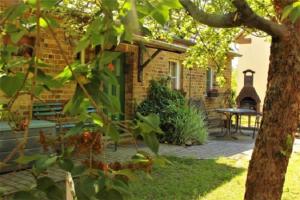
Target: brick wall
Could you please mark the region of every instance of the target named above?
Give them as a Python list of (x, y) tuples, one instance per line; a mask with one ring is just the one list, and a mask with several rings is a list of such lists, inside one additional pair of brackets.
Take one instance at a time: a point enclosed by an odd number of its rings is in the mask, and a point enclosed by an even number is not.
[[(182, 68), (181, 85), (182, 89), (186, 94), (187, 99), (191, 98), (194, 99), (201, 99), (205, 104), (205, 109), (210, 110), (217, 108), (228, 107), (228, 92), (231, 86), (231, 57), (229, 57), (227, 66), (224, 71), (225, 85), (221, 87), (217, 87), (220, 94), (218, 97), (206, 97), (206, 70), (200, 67), (196, 67), (190, 69), (183, 67)], [(134, 52), (135, 62), (131, 64), (133, 74), (132, 75), (131, 83), (125, 83), (128, 84), (133, 85), (132, 92), (130, 99), (134, 102), (127, 102), (126, 105), (131, 108), (130, 111), (147, 96), (147, 92), (149, 87), (150, 80), (157, 80), (162, 77), (166, 77), (170, 75), (169, 68), (169, 61), (179, 61), (181, 64), (186, 55), (182, 54), (164, 51), (160, 52), (144, 69), (143, 82), (138, 82), (137, 76), (138, 78), (137, 55), (138, 47), (134, 46)], [(147, 60), (150, 55), (156, 50), (154, 49), (147, 48), (148, 53), (144, 53), (144, 61)], [(127, 112), (127, 114), (131, 114), (131, 112)]]

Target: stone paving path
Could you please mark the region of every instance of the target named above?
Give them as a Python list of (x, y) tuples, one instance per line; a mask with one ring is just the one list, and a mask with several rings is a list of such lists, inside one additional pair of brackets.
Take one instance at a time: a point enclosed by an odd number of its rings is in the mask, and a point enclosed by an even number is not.
[[(238, 140), (225, 140), (221, 139), (217, 140), (208, 140), (207, 144), (187, 147), (182, 146), (178, 146), (163, 144), (160, 145), (160, 154), (164, 155), (182, 157), (188, 157), (198, 159), (210, 159), (220, 157), (231, 157), (236, 159), (245, 158), (250, 159), (251, 154), (254, 146), (254, 141), (249, 137), (245, 136), (241, 136)], [(0, 175), (0, 188), (5, 191), (4, 194), (9, 195), (17, 191), (24, 190), (34, 186), (34, 181), (31, 175), (29, 170), (24, 170), (17, 172), (9, 173)], [(133, 145), (123, 145), (119, 146), (117, 151), (114, 151), (113, 148), (108, 148), (103, 156), (104, 161), (127, 160), (136, 152), (136, 150)], [(65, 172), (56, 168), (49, 171), (49, 175), (56, 181), (60, 181), (64, 180), (65, 176)], [(294, 151), (300, 153), (300, 140), (295, 140)], [(149, 151), (143, 144), (139, 145), (139, 150)]]

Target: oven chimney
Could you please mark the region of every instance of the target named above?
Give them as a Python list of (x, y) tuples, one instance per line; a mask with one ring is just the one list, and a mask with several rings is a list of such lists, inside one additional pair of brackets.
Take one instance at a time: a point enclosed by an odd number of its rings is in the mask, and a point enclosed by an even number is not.
[(243, 70), (244, 78), (244, 86), (253, 86), (253, 80), (255, 71), (249, 69), (244, 71)]
[(258, 112), (260, 111), (260, 105), (261, 101), (253, 85), (255, 71), (251, 70), (252, 69), (248, 69), (244, 71), (243, 70), (244, 78), (244, 86), (240, 92), (236, 100), (237, 104), (239, 108), (247, 108), (255, 110)]

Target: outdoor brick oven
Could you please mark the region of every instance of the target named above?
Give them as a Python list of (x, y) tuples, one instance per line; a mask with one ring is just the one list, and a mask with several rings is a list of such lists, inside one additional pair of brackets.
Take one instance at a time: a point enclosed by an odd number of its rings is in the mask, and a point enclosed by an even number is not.
[(236, 100), (238, 108), (247, 108), (255, 110), (258, 112), (260, 112), (260, 105), (261, 101), (253, 85), (254, 74), (255, 72), (249, 69), (244, 71), (243, 70), (244, 76), (244, 86), (240, 92)]

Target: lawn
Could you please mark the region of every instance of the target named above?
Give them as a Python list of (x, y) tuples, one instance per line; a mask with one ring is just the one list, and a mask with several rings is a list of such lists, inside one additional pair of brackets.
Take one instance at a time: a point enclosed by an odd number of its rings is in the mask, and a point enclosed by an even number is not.
[[(186, 159), (171, 157), (170, 160), (173, 164), (166, 167), (155, 167), (151, 175), (152, 179), (141, 174), (138, 180), (132, 184), (131, 189), (134, 194), (132, 200), (239, 200), (243, 199), (245, 179), (246, 179), (247, 167), (248, 162), (245, 160), (235, 160), (226, 158), (222, 158), (214, 160), (204, 160)], [(291, 200), (300, 199), (300, 175), (299, 171), (300, 161), (300, 154), (295, 154), (291, 159), (290, 165), (288, 171), (282, 200)]]

